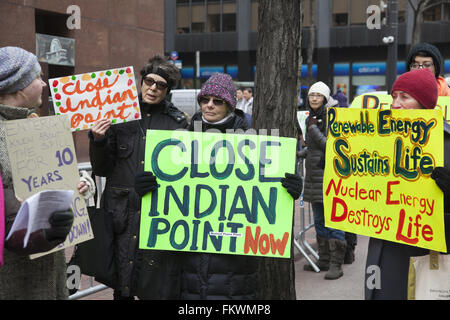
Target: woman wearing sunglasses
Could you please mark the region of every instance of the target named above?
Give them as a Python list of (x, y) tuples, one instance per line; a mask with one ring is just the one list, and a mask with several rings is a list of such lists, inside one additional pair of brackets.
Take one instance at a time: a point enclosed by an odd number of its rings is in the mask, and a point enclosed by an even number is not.
[(106, 185), (101, 200), (102, 208), (112, 216), (114, 228), (114, 256), (116, 264), (116, 273), (117, 279), (112, 279), (108, 285), (114, 288), (114, 299), (132, 299), (135, 295), (142, 299), (161, 299), (176, 298), (179, 290), (170, 284), (175, 283), (172, 269), (177, 267), (174, 253), (138, 249), (138, 236), (140, 221), (141, 197), (155, 189), (155, 176), (150, 172), (144, 172), (145, 137), (147, 129), (160, 130), (173, 130), (187, 127), (186, 117), (172, 103), (165, 99), (171, 88), (175, 86), (180, 77), (179, 70), (165, 59), (159, 56), (153, 56), (141, 71), (142, 83), (140, 99), (141, 119), (111, 126), (111, 119), (103, 119), (96, 122), (89, 134), (90, 140), (90, 158), (93, 170), (96, 175), (106, 177)]
[[(257, 299), (260, 285), (258, 274), (258, 269), (260, 258), (235, 255), (187, 253), (184, 257), (182, 265), (181, 298), (190, 300), (195, 299)], [(232, 79), (229, 75), (217, 73), (211, 76), (204, 84), (197, 98), (202, 110), (193, 116), (189, 130), (198, 131), (200, 121), (203, 132), (212, 129), (225, 133), (227, 129), (247, 129), (247, 122), (243, 111), (236, 108), (236, 89)], [(286, 178), (281, 179), (282, 184), (295, 200), (299, 198), (302, 188), (302, 180), (298, 176), (286, 174)]]

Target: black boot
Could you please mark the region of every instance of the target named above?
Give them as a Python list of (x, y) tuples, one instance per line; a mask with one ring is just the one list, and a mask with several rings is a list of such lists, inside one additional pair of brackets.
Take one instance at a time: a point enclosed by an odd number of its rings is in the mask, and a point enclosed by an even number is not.
[(355, 260), (355, 249), (357, 242), (357, 235), (355, 234), (346, 232), (345, 234), (345, 238), (347, 243), (347, 246), (345, 255), (344, 260), (344, 264), (352, 264)]
[[(318, 268), (322, 271), (326, 271), (329, 269), (330, 259), (329, 245), (328, 240), (330, 239), (319, 237), (321, 236), (316, 235), (316, 237), (318, 245), (318, 251), (319, 259), (316, 264)], [(306, 271), (315, 271), (313, 267), (309, 264), (305, 264), (303, 269)]]
[(330, 264), (329, 271), (325, 274), (325, 279), (332, 280), (338, 279), (343, 276), (343, 272), (342, 267), (346, 250), (346, 241), (335, 239), (329, 239), (330, 260)]

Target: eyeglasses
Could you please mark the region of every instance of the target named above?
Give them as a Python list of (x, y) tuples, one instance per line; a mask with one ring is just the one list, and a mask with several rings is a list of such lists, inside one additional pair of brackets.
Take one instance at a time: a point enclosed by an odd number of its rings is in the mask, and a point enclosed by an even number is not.
[(428, 69), (432, 67), (433, 66), (434, 66), (433, 62), (426, 62), (422, 64), (420, 64), (416, 62), (410, 65), (410, 69), (413, 69), (428, 68)]
[(223, 106), (225, 102), (224, 100), (216, 98), (210, 97), (212, 98), (202, 97), (199, 100), (200, 104), (208, 104), (212, 99), (213, 104), (216, 106)]
[(144, 77), (144, 82), (147, 86), (151, 87), (155, 84), (156, 84), (156, 88), (160, 90), (164, 90), (164, 89), (168, 88), (168, 84), (165, 82), (160, 81), (156, 81), (156, 80), (150, 77), (146, 77), (145, 79)]

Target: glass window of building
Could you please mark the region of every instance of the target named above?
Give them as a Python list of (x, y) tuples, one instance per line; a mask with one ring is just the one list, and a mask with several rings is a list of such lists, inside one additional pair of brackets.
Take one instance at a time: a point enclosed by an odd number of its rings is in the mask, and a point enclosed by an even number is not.
[(251, 3), (251, 25), (250, 27), (252, 32), (257, 32), (258, 30), (258, 14), (259, 4), (258, 0), (252, 0)]
[(361, 25), (366, 24), (366, 17), (367, 5), (367, 1), (355, 0), (350, 0), (350, 24), (355, 25)]
[(332, 10), (333, 26), (347, 26), (348, 24), (348, 0), (333, 0), (332, 3)]
[(449, 21), (450, 19), (450, 3), (447, 3), (442, 6), (444, 6), (443, 11), (443, 20), (445, 21)]
[(177, 22), (177, 33), (189, 33), (190, 31), (190, 13), (189, 0), (177, 0), (176, 16)]
[(434, 6), (424, 11), (423, 16), (423, 21), (429, 22), (436, 21), (440, 21), (442, 17), (441, 18), (442, 12), (442, 5), (440, 4), (435, 6)]
[(221, 30), (221, 10), (220, 1), (208, 1), (207, 10), (208, 13), (207, 18), (207, 32), (220, 32)]
[(193, 33), (200, 33), (205, 32), (205, 21), (206, 15), (205, 4), (203, 0), (192, 0), (192, 18), (191, 29)]
[(230, 1), (223, 0), (222, 27), (222, 31), (227, 32), (231, 32), (236, 31), (236, 0)]

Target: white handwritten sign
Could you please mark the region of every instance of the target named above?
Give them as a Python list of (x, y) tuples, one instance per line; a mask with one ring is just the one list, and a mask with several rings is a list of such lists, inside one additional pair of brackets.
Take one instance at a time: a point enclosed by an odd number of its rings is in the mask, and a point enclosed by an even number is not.
[(74, 190), (72, 208), (75, 218), (72, 228), (65, 242), (56, 248), (43, 254), (31, 255), (36, 257), (69, 247), (93, 238), (93, 234), (87, 211), (85, 201), (78, 191), (79, 176), (73, 140), (67, 116), (50, 116), (48, 117), (36, 118), (8, 121), (4, 122), (6, 133), (6, 138), (8, 153), (10, 160), (15, 191), (17, 196), (24, 200), (40, 191), (47, 190)]
[(121, 68), (101, 71), (57, 78), (49, 79), (50, 90), (52, 95), (54, 111), (56, 115), (62, 115), (67, 114), (70, 119), (70, 126), (72, 131), (86, 130), (93, 126), (93, 123), (103, 118), (111, 119), (113, 124), (136, 120), (141, 118), (138, 95), (134, 75), (133, 66)]

